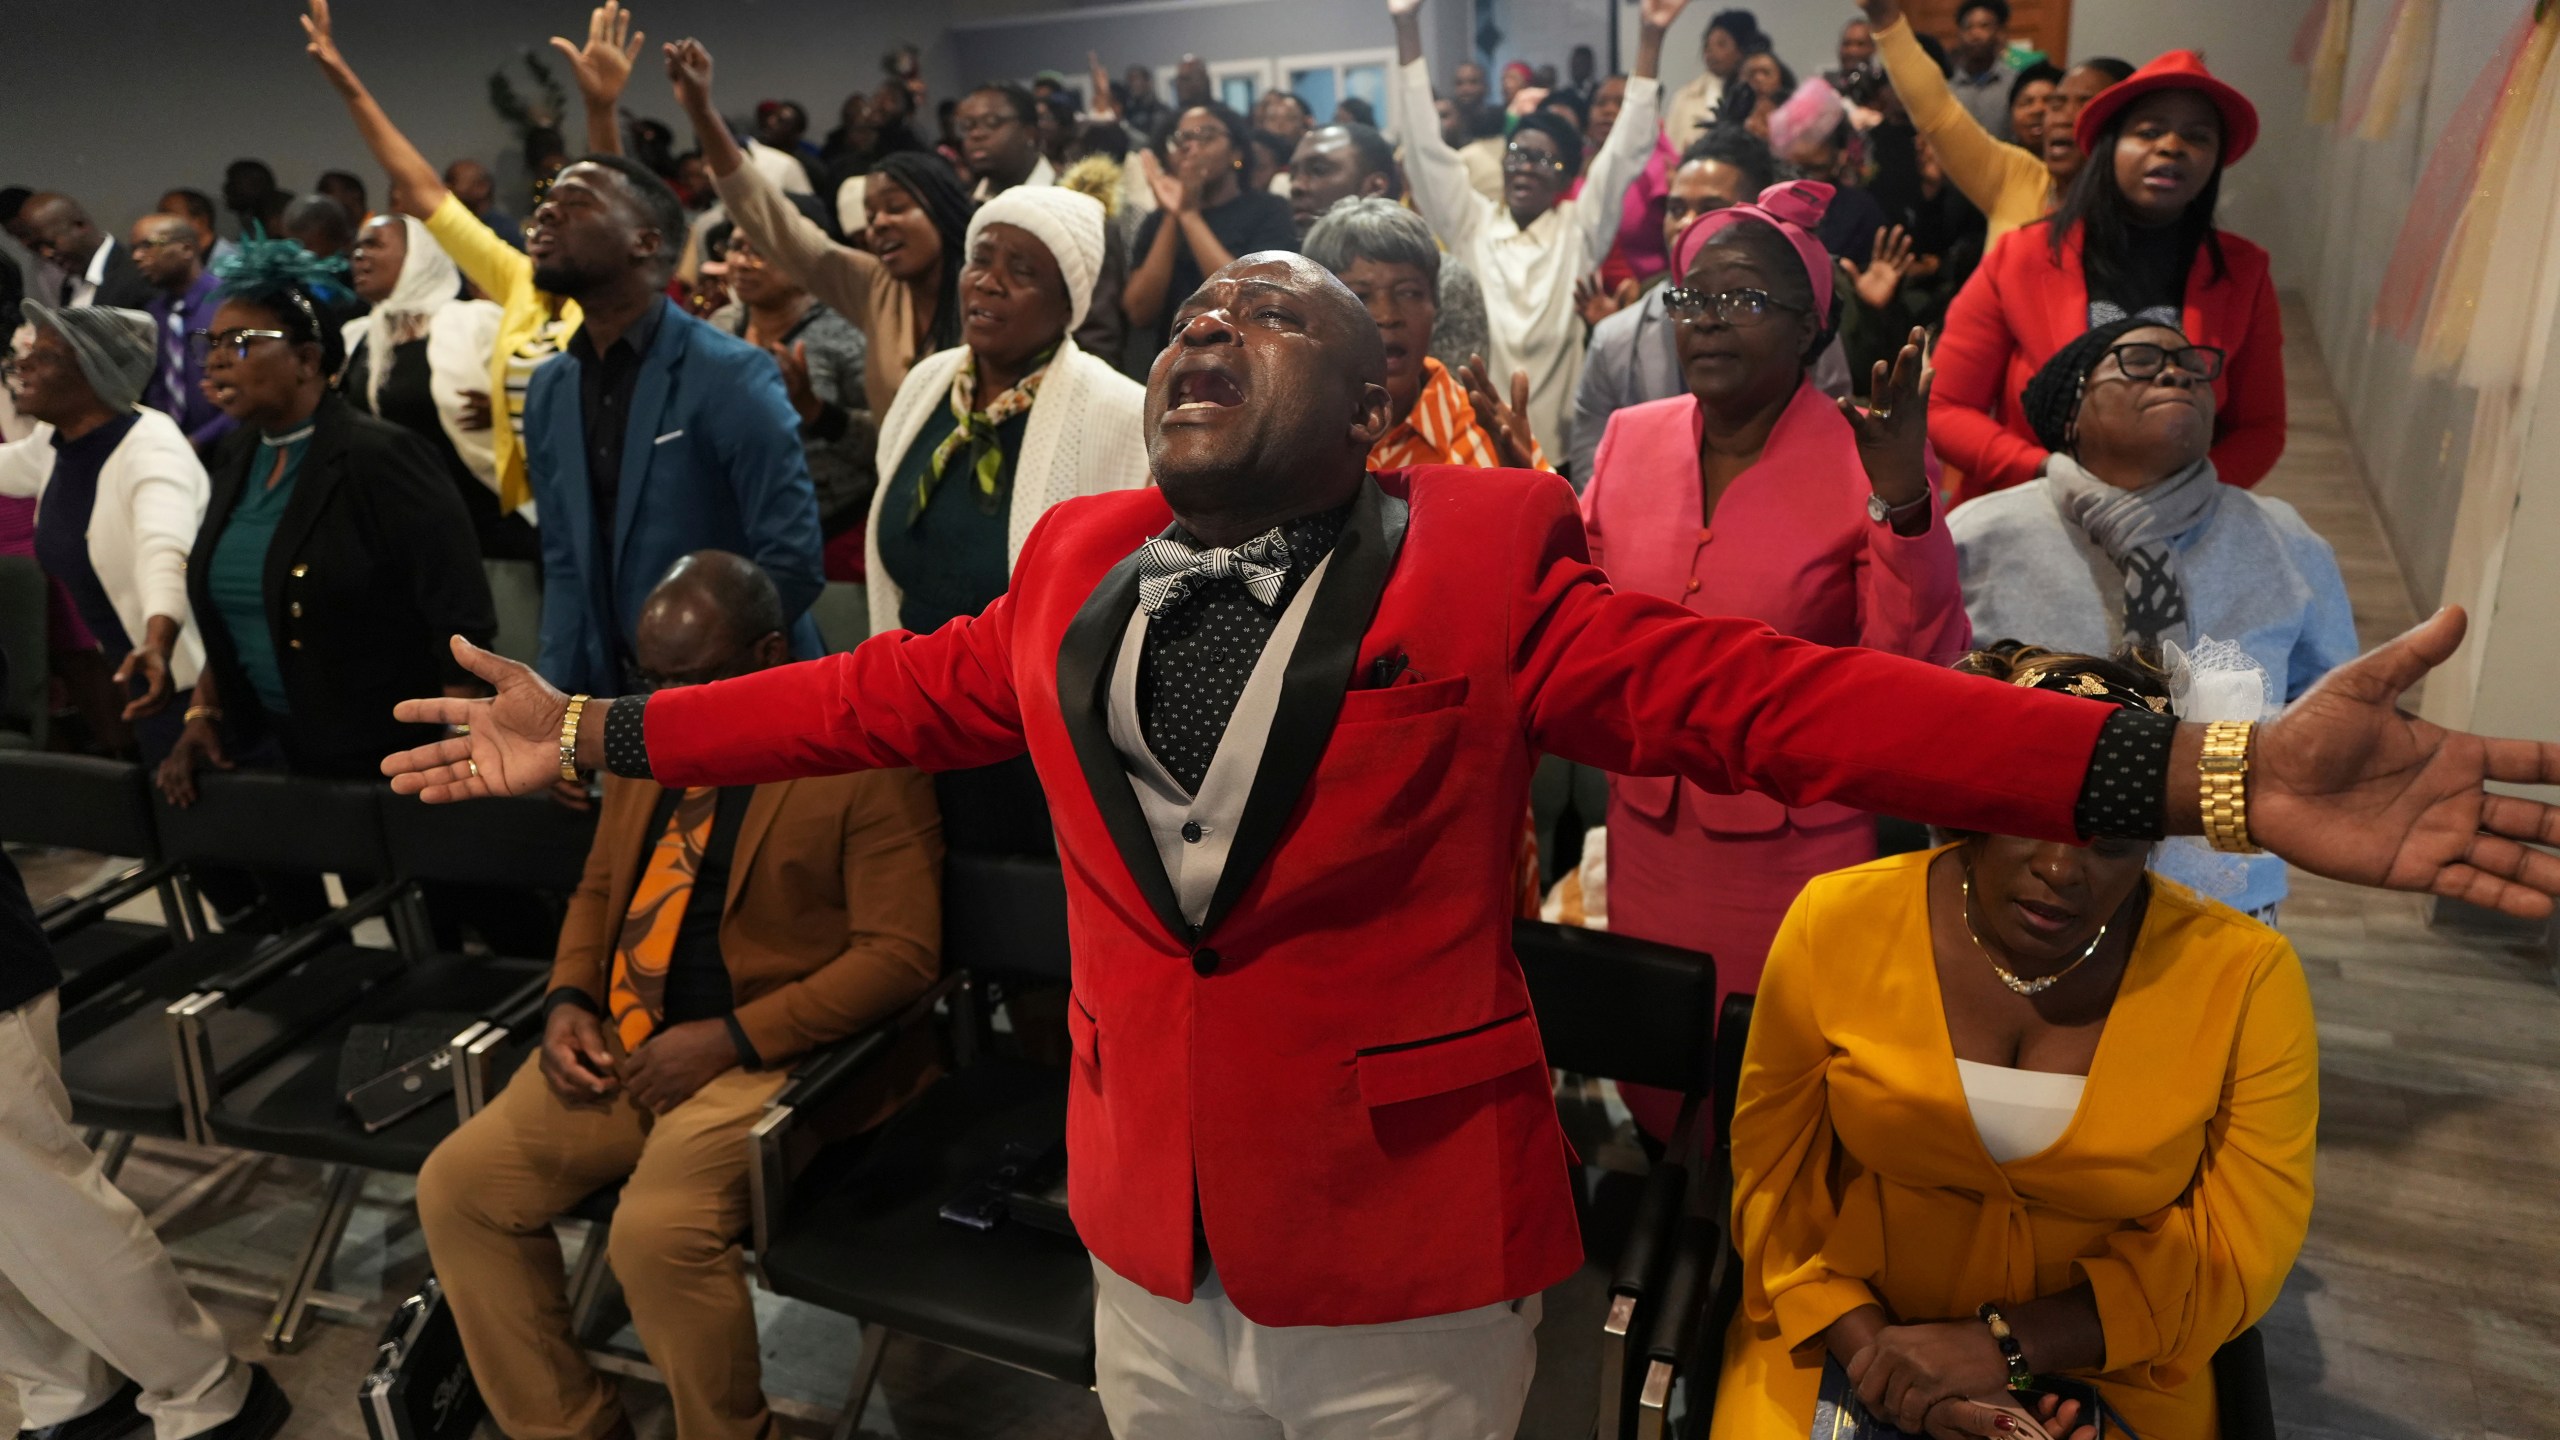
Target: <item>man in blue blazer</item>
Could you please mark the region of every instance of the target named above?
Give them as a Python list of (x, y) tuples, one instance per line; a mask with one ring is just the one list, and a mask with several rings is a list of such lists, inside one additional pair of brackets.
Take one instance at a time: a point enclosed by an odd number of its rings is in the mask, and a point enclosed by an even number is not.
[(795, 413), (773, 360), (758, 348), (686, 315), (663, 295), (687, 231), (681, 204), (660, 179), (626, 157), (598, 155), (564, 168), (533, 216), (527, 242), (537, 287), (579, 305), (583, 317), (562, 358), (537, 369), (528, 393), (524, 423), (529, 476), (541, 518), (545, 579), (538, 672), (565, 690), (613, 696), (650, 680), (708, 680), (714, 676), (648, 677), (639, 674), (630, 639), (646, 596), (677, 558), (704, 548), (728, 549), (757, 561), (783, 597), (795, 657), (813, 657), (824, 650), (806, 609), (823, 587), (819, 517)]

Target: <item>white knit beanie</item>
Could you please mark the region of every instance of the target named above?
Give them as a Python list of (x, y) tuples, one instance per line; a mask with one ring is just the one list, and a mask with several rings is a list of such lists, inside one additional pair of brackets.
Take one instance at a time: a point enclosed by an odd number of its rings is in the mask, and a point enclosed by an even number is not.
[(1089, 309), (1097, 276), (1105, 254), (1105, 214), (1103, 206), (1091, 197), (1055, 186), (1016, 185), (980, 205), (969, 224), (963, 250), (971, 251), (985, 226), (1001, 223), (1019, 227), (1041, 241), (1051, 251), (1061, 270), (1070, 303), (1069, 333), (1081, 326)]

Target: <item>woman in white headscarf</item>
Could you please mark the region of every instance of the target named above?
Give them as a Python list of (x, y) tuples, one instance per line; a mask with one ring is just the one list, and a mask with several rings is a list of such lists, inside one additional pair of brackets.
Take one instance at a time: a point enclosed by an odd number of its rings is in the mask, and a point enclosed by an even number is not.
[(535, 560), (539, 553), (530, 502), (510, 513), (501, 505), (488, 386), (489, 364), (503, 311), (490, 301), (463, 299), (460, 271), (423, 224), (407, 215), (385, 213), (366, 221), (349, 255), (351, 287), (373, 308), (344, 328), (347, 361), (337, 387), (353, 405), (421, 436), (439, 456), (469, 511), (485, 558)]

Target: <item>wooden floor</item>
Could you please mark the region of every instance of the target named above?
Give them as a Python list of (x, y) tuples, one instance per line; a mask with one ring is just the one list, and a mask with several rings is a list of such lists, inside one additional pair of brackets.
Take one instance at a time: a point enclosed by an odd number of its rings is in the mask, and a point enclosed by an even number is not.
[[(2266, 1324), (2282, 1428), (2298, 1440), (2560, 1440), (2560, 1000), (2544, 946), (2429, 929), (2426, 902), (2298, 877), (2283, 919), (2309, 970), (2322, 1039), (2323, 1110), (2317, 1204), (2307, 1247)], [(2305, 316), (2287, 307), (2292, 430), (2286, 458), (2261, 491), (2288, 499), (2336, 546), (2368, 644), (2410, 624), (2414, 611), (2367, 499)], [(1092, 1396), (979, 1362), (910, 1349), (894, 1356), (865, 1430), (909, 1437), (1099, 1437), (1104, 1431)], [(315, 1169), (279, 1163), (226, 1207), (190, 1217), (172, 1243), (183, 1258), (281, 1270), (319, 1185)], [(356, 1440), (364, 1434), (351, 1397), (388, 1302), (380, 1300), (359, 1324), (323, 1323), (306, 1351), (271, 1362), (300, 1406), (287, 1435), (300, 1440)], [(804, 1410), (827, 1405), (853, 1358), (842, 1323), (783, 1301), (764, 1315), (768, 1391)], [(336, 1287), (373, 1296), (396, 1295), (421, 1262), (402, 1181), (369, 1186)], [(1526, 1433), (1540, 1440), (1585, 1440), (1570, 1417), (1589, 1413), (1567, 1390), (1586, 1348), (1564, 1329), (1591, 1296), (1551, 1294), (1539, 1392)], [(125, 1180), (148, 1205), (180, 1186), (207, 1158), (174, 1146), (142, 1149)], [(54, 856), (27, 865), (38, 898), (87, 879), (94, 861)], [(662, 1390), (636, 1382), (625, 1386), (644, 1440), (673, 1436)], [(244, 1356), (254, 1354), (260, 1307), (208, 1296)], [(0, 1383), (0, 1429), (15, 1427), (14, 1405)]]

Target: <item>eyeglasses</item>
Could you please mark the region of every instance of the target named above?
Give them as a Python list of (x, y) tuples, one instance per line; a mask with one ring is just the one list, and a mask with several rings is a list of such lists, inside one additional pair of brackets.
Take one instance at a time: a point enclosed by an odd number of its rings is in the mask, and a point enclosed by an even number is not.
[(1522, 171), (1545, 170), (1561, 175), (1568, 171), (1561, 159), (1524, 148), (1515, 142), (1506, 146), (1502, 159), (1502, 168), (1506, 171)]
[(2113, 346), (2109, 351), (2125, 378), (2141, 381), (2156, 378), (2171, 364), (2199, 381), (2211, 382), (2222, 376), (2227, 353), (2219, 347), (2193, 345), (2173, 348), (2147, 342), (2135, 342)]
[(1760, 289), (1744, 288), (1712, 293), (1686, 288), (1672, 288), (1662, 292), (1665, 312), (1678, 321), (1695, 324), (1711, 314), (1720, 323), (1733, 327), (1755, 323), (1777, 311), (1809, 315), (1809, 308), (1780, 301)]
[(195, 359), (201, 365), (217, 354), (227, 352), (236, 360), (245, 361), (248, 357), (251, 343), (260, 340), (290, 341), (292, 337), (286, 332), (273, 329), (251, 329), (241, 328), (218, 333), (202, 330), (191, 331), (189, 336)]
[(1230, 138), (1228, 132), (1222, 127), (1211, 126), (1173, 132), (1168, 138), (1168, 148), (1179, 149), (1204, 146)]

